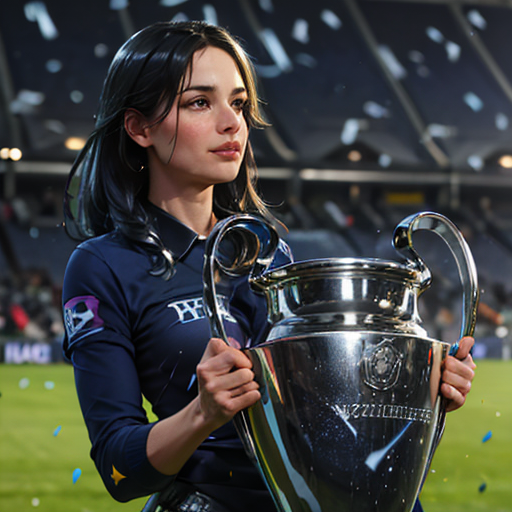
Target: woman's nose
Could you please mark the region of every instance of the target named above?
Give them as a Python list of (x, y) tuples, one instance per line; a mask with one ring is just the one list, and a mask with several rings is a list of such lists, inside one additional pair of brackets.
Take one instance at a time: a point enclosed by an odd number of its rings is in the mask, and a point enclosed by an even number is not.
[(239, 111), (236, 110), (230, 105), (223, 107), (219, 115), (218, 124), (218, 130), (223, 133), (231, 131), (235, 132), (239, 130), (242, 122), (243, 122), (243, 114)]

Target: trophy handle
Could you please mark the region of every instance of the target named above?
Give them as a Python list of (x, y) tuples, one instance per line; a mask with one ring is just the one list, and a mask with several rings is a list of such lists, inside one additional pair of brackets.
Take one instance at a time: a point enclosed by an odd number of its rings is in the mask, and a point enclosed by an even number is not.
[(265, 219), (248, 214), (238, 214), (229, 217), (217, 223), (206, 241), (203, 270), (203, 299), (205, 312), (209, 320), (212, 337), (222, 338), (228, 345), (230, 344), (226, 334), (220, 313), (216, 290), (216, 276), (218, 270), (231, 277), (238, 277), (250, 274), (251, 277), (259, 277), (270, 265), (279, 244), (279, 237), (274, 227)]
[[(448, 219), (442, 215), (432, 212), (423, 212), (406, 217), (395, 229), (393, 236), (393, 244), (396, 250), (408, 259), (411, 263), (420, 273), (420, 291), (425, 290), (431, 283), (431, 273), (414, 248), (412, 242), (412, 235), (415, 231), (423, 229), (433, 231), (439, 235), (448, 245), (456, 261), (462, 283), (463, 301), (462, 321), (460, 334), (460, 338), (473, 335), (476, 319), (479, 295), (476, 266), (468, 245), (458, 228)], [(441, 397), (438, 416), (437, 425), (434, 434), (432, 447), (429, 454), (424, 476), (425, 479), (435, 451), (441, 440), (446, 425), (446, 400)], [(455, 356), (458, 350), (459, 340), (451, 346), (449, 354)]]
[[(412, 236), (415, 231), (422, 230), (434, 231), (447, 243), (456, 261), (462, 285), (463, 297), (462, 310), (462, 322), (460, 334), (460, 338), (467, 336), (472, 336), (475, 328), (479, 295), (477, 273), (473, 257), (468, 245), (459, 229), (447, 218), (440, 214), (432, 212), (422, 212), (410, 216), (401, 221), (395, 229), (393, 236), (393, 244), (396, 250), (408, 259), (411, 263), (420, 273), (420, 290), (424, 291), (431, 283), (431, 274), (428, 268), (413, 247)], [(450, 355), (455, 355), (458, 350), (458, 341), (450, 348)]]

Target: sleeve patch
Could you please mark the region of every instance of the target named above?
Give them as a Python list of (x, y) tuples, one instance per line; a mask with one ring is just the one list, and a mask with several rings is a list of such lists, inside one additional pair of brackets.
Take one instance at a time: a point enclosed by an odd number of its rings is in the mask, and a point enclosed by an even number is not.
[(71, 339), (78, 334), (85, 336), (102, 329), (104, 323), (98, 313), (99, 301), (95, 296), (80, 296), (69, 300), (64, 306), (64, 314), (65, 326), (68, 338)]

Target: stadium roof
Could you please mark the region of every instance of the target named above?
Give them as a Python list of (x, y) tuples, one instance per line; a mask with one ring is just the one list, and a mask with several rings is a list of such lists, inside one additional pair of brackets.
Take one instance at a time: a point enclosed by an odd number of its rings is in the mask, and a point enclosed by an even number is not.
[(175, 19), (203, 19), (226, 27), (241, 40), (254, 60), (260, 79), (260, 90), (272, 128), (252, 134), (258, 165), (263, 168), (303, 170), (335, 179), (338, 171), (356, 170), (396, 172), (407, 177), (449, 176), (455, 173), (469, 180), (496, 179), (498, 183), (510, 183), (507, 167), (512, 165), (512, 63), (510, 52), (512, 10), (510, 1), (476, 1), (294, 0), (228, 0), (207, 2), (192, 0), (61, 0), (29, 1), (7, 0), (0, 2), (0, 148), (20, 147), (24, 158), (15, 164), (19, 170), (67, 171), (76, 153), (72, 144), (86, 137), (93, 127), (93, 117), (107, 67), (117, 49), (132, 33), (155, 21)]

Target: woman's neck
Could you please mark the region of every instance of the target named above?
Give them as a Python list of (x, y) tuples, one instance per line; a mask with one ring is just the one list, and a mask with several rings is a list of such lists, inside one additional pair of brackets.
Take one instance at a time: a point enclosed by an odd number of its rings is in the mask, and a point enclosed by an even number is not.
[(205, 194), (196, 194), (192, 196), (159, 197), (150, 193), (148, 197), (149, 201), (168, 213), (177, 219), (196, 233), (201, 236), (207, 236), (213, 228), (217, 220), (213, 212), (213, 196), (212, 191), (205, 191)]

